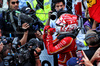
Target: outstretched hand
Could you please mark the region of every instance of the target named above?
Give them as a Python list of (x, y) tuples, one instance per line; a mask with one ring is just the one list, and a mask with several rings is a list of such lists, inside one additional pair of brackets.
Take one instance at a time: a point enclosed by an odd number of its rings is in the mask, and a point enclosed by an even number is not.
[(89, 60), (85, 53), (84, 52), (83, 50), (82, 52), (84, 57), (81, 59), (84, 60), (79, 63), (80, 65), (83, 64), (86, 66), (93, 66), (93, 65)]

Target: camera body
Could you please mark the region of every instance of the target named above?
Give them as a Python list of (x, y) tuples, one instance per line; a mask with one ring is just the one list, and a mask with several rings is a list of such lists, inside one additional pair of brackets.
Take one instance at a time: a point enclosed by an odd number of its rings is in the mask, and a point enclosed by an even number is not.
[(57, 12), (52, 12), (50, 16), (50, 19), (54, 20), (57, 19)]
[(7, 57), (3, 58), (4, 64), (4, 66), (11, 66), (15, 65), (14, 62), (14, 57), (12, 56), (5, 56)]
[[(19, 66), (25, 62), (26, 62), (31, 59), (31, 58), (34, 57), (34, 51), (36, 51), (35, 49), (38, 47), (42, 50), (44, 49), (43, 42), (42, 41), (39, 41), (37, 39), (33, 38), (32, 39), (31, 38), (29, 42), (26, 43), (27, 43), (19, 47), (16, 47), (17, 45), (19, 45), (19, 44), (16, 44), (16, 41), (18, 41), (18, 39), (17, 38), (14, 38), (14, 40), (12, 41), (13, 44), (15, 44), (13, 48), (13, 45), (12, 46), (10, 53), (9, 52), (7, 56), (3, 58), (3, 61), (4, 61), (4, 66), (16, 66), (16, 63)], [(40, 54), (40, 53), (37, 53), (37, 54)], [(17, 42), (18, 43), (18, 42)], [(15, 47), (16, 47), (16, 48)], [(14, 49), (13, 49), (14, 48)]]
[(17, 31), (21, 29), (22, 27), (23, 22), (24, 23), (28, 23), (30, 26), (31, 28), (32, 25), (36, 25), (34, 26), (38, 25), (38, 29), (43, 29), (44, 27), (43, 22), (42, 24), (42, 20), (41, 22), (37, 16), (36, 18), (36, 14), (34, 10), (32, 9), (25, 10), (27, 9), (26, 7), (24, 11), (22, 10), (12, 10), (14, 11), (6, 10), (8, 11), (3, 11), (3, 19), (7, 22), (8, 22), (10, 26), (13, 25), (15, 26), (12, 26), (16, 28), (13, 30)]
[(12, 42), (14, 38), (12, 37), (1, 36), (0, 39), (0, 44), (1, 42), (5, 45), (11, 43), (12, 43)]
[(54, 20), (60, 17), (60, 15), (65, 14), (63, 13), (67, 13), (67, 11), (63, 10), (63, 9), (62, 7), (59, 11), (55, 11), (51, 12), (50, 19)]

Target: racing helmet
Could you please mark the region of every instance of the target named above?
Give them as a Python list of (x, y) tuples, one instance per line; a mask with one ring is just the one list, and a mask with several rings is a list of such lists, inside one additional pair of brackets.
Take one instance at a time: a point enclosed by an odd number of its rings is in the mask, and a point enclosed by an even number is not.
[(55, 28), (57, 33), (61, 34), (68, 33), (72, 32), (72, 30), (77, 28), (78, 27), (77, 16), (75, 15), (64, 13), (66, 14), (62, 14), (57, 20), (56, 23), (56, 27)]

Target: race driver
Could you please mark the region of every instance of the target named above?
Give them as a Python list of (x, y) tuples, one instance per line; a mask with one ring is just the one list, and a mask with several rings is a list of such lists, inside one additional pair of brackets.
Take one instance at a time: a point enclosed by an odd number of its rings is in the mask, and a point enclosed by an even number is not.
[[(62, 14), (56, 22), (56, 27), (54, 28), (49, 27), (51, 26), (45, 26), (44, 30), (43, 39), (45, 46), (49, 55), (58, 54), (59, 54), (58, 62), (58, 66), (66, 66), (67, 59), (68, 61), (71, 57), (75, 57), (76, 55), (76, 47), (75, 36), (74, 38), (68, 34), (73, 34), (73, 30), (78, 28), (77, 16), (75, 15), (64, 13), (66, 14)], [(55, 33), (57, 33), (57, 37), (54, 41), (52, 35)]]

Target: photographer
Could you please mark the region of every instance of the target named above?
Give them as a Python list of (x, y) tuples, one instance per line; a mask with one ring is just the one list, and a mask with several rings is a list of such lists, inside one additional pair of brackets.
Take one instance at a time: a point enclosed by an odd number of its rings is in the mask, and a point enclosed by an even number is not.
[[(58, 15), (57, 17), (57, 13), (60, 9), (64, 10), (65, 6), (65, 4), (64, 0), (53, 0), (55, 1), (51, 3), (53, 3), (52, 6), (52, 12), (51, 10), (48, 14), (48, 19), (46, 24), (47, 25), (45, 26), (50, 25), (50, 27), (55, 28), (56, 25), (55, 20), (56, 22)], [(53, 21), (51, 18), (55, 18), (51, 16), (52, 14), (53, 12), (56, 17)], [(55, 37), (57, 36), (53, 35), (53, 39), (57, 38)]]
[[(56, 12), (63, 8), (63, 11), (65, 7), (65, 3), (64, 0), (54, 0), (53, 4), (52, 5), (52, 11), (51, 10), (48, 14), (49, 16), (48, 20), (46, 24), (46, 26), (49, 25), (53, 28), (55, 28), (55, 24), (56, 26), (55, 22), (57, 19), (56, 17), (56, 20), (52, 21), (50, 19), (51, 13), (54, 12)], [(57, 15), (56, 13), (55, 15)]]
[[(32, 38), (36, 38), (36, 37), (33, 31), (32, 30), (34, 29), (29, 27), (31, 26), (27, 23), (23, 23), (22, 26), (22, 30), (26, 30), (24, 32), (22, 31), (18, 33), (20, 34), (16, 34), (16, 31), (15, 31), (13, 26), (12, 26), (11, 22), (5, 22), (7, 21), (3, 18), (3, 14), (4, 13), (0, 14), (0, 31), (1, 29), (0, 36), (6, 35), (4, 36), (11, 37), (18, 37), (20, 39), (21, 45), (23, 45), (27, 42)], [(18, 5), (19, 7), (19, 1), (17, 0), (7, 0), (8, 7), (9, 7), (8, 11), (19, 10)], [(17, 24), (17, 21), (15, 21), (15, 24)], [(28, 28), (28, 32), (27, 30)], [(23, 38), (21, 37), (23, 36)], [(37, 35), (37, 32), (36, 33)], [(24, 34), (25, 35), (23, 35), (23, 34)], [(21, 38), (22, 38), (22, 39), (21, 40)], [(35, 60), (35, 59), (34, 58), (34, 60)]]
[[(27, 52), (26, 54), (28, 58), (26, 59), (21, 58), (23, 61), (20, 64), (18, 63), (18, 66), (22, 65), (21, 66), (31, 66), (34, 65), (34, 66), (41, 66), (41, 63), (39, 58), (39, 55), (41, 51), (41, 48), (40, 47), (35, 47), (35, 44), (34, 43), (36, 43), (37, 42), (36, 39), (32, 40), (33, 41), (26, 44), (30, 44), (33, 43), (33, 46), (30, 45), (30, 49), (33, 47), (33, 49), (35, 49), (35, 51), (32, 50), (32, 52), (27, 49), (25, 49), (25, 51), (29, 51), (28, 53), (29, 53), (29, 55), (27, 55)], [(17, 59), (18, 57), (16, 58), (16, 56), (19, 56), (20, 57), (20, 54), (24, 53), (22, 52), (16, 55), (16, 51), (17, 49), (14, 49), (14, 47), (11, 47), (11, 44), (9, 43), (5, 45), (3, 45), (3, 43), (0, 44), (0, 66), (3, 66), (6, 65), (4, 60), (8, 55), (9, 59), (7, 59), (8, 61), (13, 60), (13, 63), (11, 63), (9, 62), (10, 65), (12, 66), (15, 66), (16, 63), (15, 62), (16, 60), (20, 61), (20, 58), (19, 59)], [(11, 57), (13, 57), (14, 56), (15, 58), (12, 59), (12, 58), (10, 59), (10, 57), (8, 53), (12, 54), (12, 50), (14, 54), (13, 56), (11, 55)], [(25, 38), (25, 36), (24, 35), (21, 41), (25, 40), (23, 38)], [(18, 44), (18, 45), (15, 45), (18, 46), (20, 48), (21, 45)], [(26, 58), (26, 56), (24, 56), (25, 54), (21, 56)], [(33, 42), (35, 40), (36, 42)], [(32, 55), (30, 55), (32, 53)], [(25, 45), (24, 46), (25, 47)], [(11, 43), (12, 43), (12, 42)], [(38, 44), (39, 44), (39, 43)], [(13, 45), (12, 45), (13, 46)], [(23, 45), (22, 45), (23, 46)], [(35, 48), (34, 48), (35, 47)], [(43, 50), (43, 49), (42, 50)], [(4, 63), (3, 63), (4, 62)], [(2, 64), (3, 63), (3, 64)]]
[[(5, 16), (5, 15), (2, 11), (2, 14), (0, 16), (0, 25), (1, 33), (0, 34), (1, 36), (4, 35), (8, 37), (10, 36), (15, 37), (19, 37), (19, 39), (21, 39), (24, 33), (24, 31), (26, 31), (28, 29), (29, 32), (27, 40), (28, 41), (32, 38), (36, 38), (36, 36), (35, 36), (33, 31), (33, 27), (30, 27), (28, 23), (23, 22), (21, 26), (27, 27), (26, 28), (26, 29), (22, 28), (21, 30), (18, 29), (18, 20), (14, 20), (15, 25), (17, 29), (15, 29), (14, 24), (13, 26), (13, 22), (12, 24), (10, 20), (9, 22), (10, 16)], [(18, 7), (19, 5), (19, 1), (17, 0), (7, 0), (7, 3), (9, 7), (7, 11), (8, 12), (14, 12), (12, 11), (16, 10), (20, 11)], [(9, 17), (7, 21), (4, 17), (7, 17), (5, 18)], [(16, 30), (18, 30), (20, 31), (16, 32)]]

